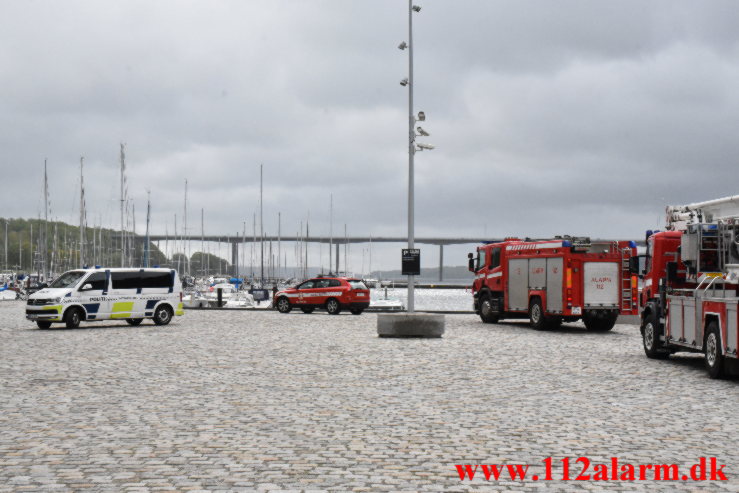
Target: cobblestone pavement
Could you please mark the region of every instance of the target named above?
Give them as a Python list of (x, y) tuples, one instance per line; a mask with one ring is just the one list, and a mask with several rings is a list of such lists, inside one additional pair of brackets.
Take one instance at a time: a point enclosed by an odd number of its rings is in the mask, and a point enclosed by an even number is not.
[[(90, 324), (78, 330), (39, 330), (23, 319), (23, 305), (8, 301), (0, 306), (0, 491), (353, 490), (357, 491), (582, 490), (739, 491), (739, 449), (736, 444), (739, 381), (709, 381), (698, 356), (686, 355), (662, 362), (645, 359), (636, 326), (620, 325), (608, 334), (589, 334), (576, 325), (556, 332), (538, 332), (520, 324), (485, 325), (472, 315), (447, 315), (447, 334), (441, 340), (381, 339), (376, 336), (376, 316), (257, 312), (190, 311), (167, 327)], [(717, 457), (724, 465), (729, 482), (486, 481), (479, 475), (472, 481), (460, 481), (455, 464), (529, 463), (529, 475), (544, 475), (542, 460), (554, 456), (556, 478), (561, 457), (571, 457), (574, 477), (578, 455), (606, 465), (614, 455), (622, 463), (677, 463), (685, 470), (702, 456)]]

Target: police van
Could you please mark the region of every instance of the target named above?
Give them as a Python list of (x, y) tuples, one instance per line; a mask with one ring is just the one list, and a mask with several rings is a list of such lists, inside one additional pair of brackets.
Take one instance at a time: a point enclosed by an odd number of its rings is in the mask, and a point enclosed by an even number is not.
[(150, 318), (158, 325), (167, 325), (175, 315), (179, 316), (184, 314), (182, 300), (182, 289), (178, 274), (175, 270), (160, 268), (95, 268), (74, 270), (66, 272), (53, 281), (49, 286), (29, 296), (26, 308), (26, 319), (36, 322), (39, 328), (46, 329), (53, 323), (63, 322), (69, 328), (75, 328), (83, 321), (124, 320), (132, 326), (138, 325), (146, 318)]

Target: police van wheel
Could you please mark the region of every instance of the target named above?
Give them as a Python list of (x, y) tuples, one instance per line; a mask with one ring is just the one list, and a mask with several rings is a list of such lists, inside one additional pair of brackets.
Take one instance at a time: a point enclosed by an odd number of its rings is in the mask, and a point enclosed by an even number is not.
[(288, 299), (288, 298), (283, 296), (278, 299), (277, 304), (277, 310), (281, 313), (289, 313), (292, 309), (292, 307)]
[(160, 305), (155, 311), (153, 317), (154, 323), (157, 325), (167, 325), (171, 321), (172, 317), (172, 310), (168, 306), (164, 305)]
[(544, 330), (548, 328), (544, 314), (544, 312), (541, 301), (537, 296), (531, 299), (529, 310), (530, 324), (534, 329), (539, 330)]
[(335, 298), (330, 298), (326, 303), (326, 308), (327, 312), (331, 315), (336, 315), (340, 313), (341, 309), (338, 300), (334, 299)]
[(497, 323), (499, 320), (499, 312), (495, 310), (493, 306), (494, 302), (492, 297), (489, 295), (485, 295), (480, 305), (480, 314), (481, 320), (485, 323)]
[(707, 327), (707, 333), (704, 346), (705, 350), (704, 354), (705, 358), (706, 367), (708, 371), (710, 378), (715, 379), (721, 379), (724, 375), (724, 358), (722, 354), (720, 334), (716, 322), (712, 320)]
[(126, 321), (129, 325), (133, 326), (137, 326), (141, 324), (143, 322), (143, 318), (133, 318), (131, 319), (126, 319)]
[(315, 309), (315, 307), (301, 307), (302, 312), (306, 314), (312, 314)]
[(45, 321), (37, 321), (36, 323), (39, 329), (49, 329), (51, 326), (51, 322)]
[(82, 319), (82, 311), (78, 308), (70, 308), (65, 314), (64, 319), (66, 327), (70, 329), (79, 327), (80, 323)]

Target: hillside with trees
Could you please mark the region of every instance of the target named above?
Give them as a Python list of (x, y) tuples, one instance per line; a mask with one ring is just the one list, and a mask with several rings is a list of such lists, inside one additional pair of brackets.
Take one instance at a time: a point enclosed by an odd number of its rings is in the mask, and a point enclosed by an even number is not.
[[(97, 265), (116, 267), (121, 266), (123, 246), (126, 252), (123, 262), (128, 266), (144, 266), (145, 246), (145, 237), (128, 233), (122, 236), (118, 230), (96, 227), (86, 227), (81, 240), (79, 227), (56, 221), (46, 222), (38, 219), (0, 218), (0, 270), (14, 272), (33, 273), (43, 270), (44, 254), (50, 271), (57, 274), (67, 270), (81, 267), (83, 263), (90, 266)], [(201, 265), (209, 266), (211, 273), (229, 272), (230, 264), (224, 260), (214, 255), (197, 252), (191, 256), (190, 272), (196, 276), (203, 272)], [(178, 264), (183, 268), (186, 264), (186, 256), (176, 253), (171, 260), (152, 242), (149, 253), (149, 265), (172, 266)], [(80, 260), (80, 242), (83, 242), (83, 261)]]

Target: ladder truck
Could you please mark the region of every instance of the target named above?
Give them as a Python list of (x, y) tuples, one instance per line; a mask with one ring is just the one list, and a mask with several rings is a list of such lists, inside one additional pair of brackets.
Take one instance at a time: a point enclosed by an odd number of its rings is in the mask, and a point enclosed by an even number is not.
[[(708, 374), (712, 378), (721, 378), (726, 374), (728, 365), (737, 359), (738, 335), (739, 242), (739, 195), (709, 201), (666, 208), (666, 231), (646, 232), (647, 249), (644, 269), (640, 273), (643, 283), (640, 299), (641, 311), (641, 333), (646, 356), (655, 359), (663, 359), (676, 352), (690, 352), (703, 353)], [(632, 272), (639, 272), (636, 258), (632, 263)]]
[(612, 329), (620, 314), (638, 315), (638, 289), (636, 276), (630, 271), (636, 257), (636, 244), (631, 241), (615, 241), (591, 242), (589, 238), (565, 236), (544, 240), (508, 238), (503, 241), (481, 245), (475, 254), (469, 253), (469, 270), (476, 274), (472, 287), (474, 309), (484, 323), (496, 323), (502, 319), (529, 319), (532, 327), (538, 330), (557, 328), (562, 322), (572, 322), (582, 319), (589, 331), (606, 331)]

